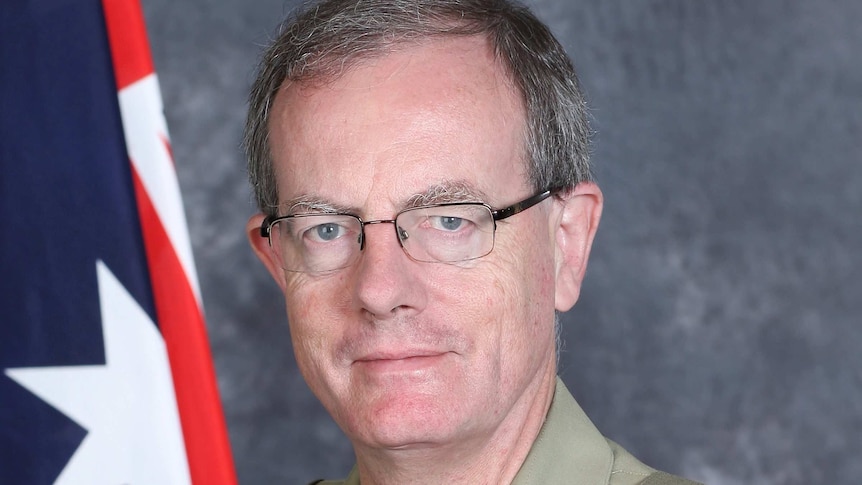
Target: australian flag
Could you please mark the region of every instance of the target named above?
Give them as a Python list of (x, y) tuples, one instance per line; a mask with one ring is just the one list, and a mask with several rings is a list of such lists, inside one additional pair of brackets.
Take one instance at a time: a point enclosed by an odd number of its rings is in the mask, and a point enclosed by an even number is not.
[(232, 484), (236, 482), (207, 342), (196, 275), (157, 82), (138, 0), (4, 0), (0, 6), (0, 484)]

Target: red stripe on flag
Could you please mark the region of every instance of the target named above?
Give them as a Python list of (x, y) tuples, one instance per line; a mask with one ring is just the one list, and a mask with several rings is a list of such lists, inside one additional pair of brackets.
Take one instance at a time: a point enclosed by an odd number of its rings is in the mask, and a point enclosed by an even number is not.
[(157, 213), (136, 171), (132, 165), (134, 187), (150, 272), (158, 322), (167, 347), (192, 481), (201, 485), (236, 484), (231, 454), (217, 388), (202, 314), (181, 264)]
[(103, 10), (105, 15), (116, 80), (119, 90), (154, 72), (141, 5), (137, 0), (102, 0)]
[[(236, 485), (236, 479), (202, 313), (192, 287), (160, 218), (138, 174), (132, 164), (133, 182), (144, 241), (159, 328), (165, 341), (169, 359), (191, 478), (194, 485)], [(118, 89), (122, 89), (152, 73), (153, 66), (148, 44), (142, 10), (138, 0), (102, 0)]]

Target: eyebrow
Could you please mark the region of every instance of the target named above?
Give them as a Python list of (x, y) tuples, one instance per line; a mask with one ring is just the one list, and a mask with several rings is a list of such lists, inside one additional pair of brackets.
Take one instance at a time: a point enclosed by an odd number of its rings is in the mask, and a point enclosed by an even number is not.
[[(485, 193), (470, 182), (462, 180), (447, 180), (428, 187), (425, 191), (410, 196), (402, 208), (414, 208), (431, 205), (448, 203), (471, 202), (483, 202), (487, 199)], [(289, 200), (280, 206), (287, 208), (285, 215), (291, 215), (313, 213), (329, 213), (358, 214), (362, 211), (356, 207), (338, 204), (323, 198), (311, 195), (302, 195)]]
[(462, 180), (446, 181), (431, 186), (423, 192), (412, 196), (408, 199), (406, 206), (409, 208), (413, 208), (430, 205), (446, 203), (471, 202), (484, 202), (486, 199), (486, 195), (472, 183)]
[(310, 213), (354, 213), (356, 208), (336, 204), (322, 198), (308, 195), (304, 195), (286, 201), (282, 206), (287, 208), (285, 214), (290, 215)]

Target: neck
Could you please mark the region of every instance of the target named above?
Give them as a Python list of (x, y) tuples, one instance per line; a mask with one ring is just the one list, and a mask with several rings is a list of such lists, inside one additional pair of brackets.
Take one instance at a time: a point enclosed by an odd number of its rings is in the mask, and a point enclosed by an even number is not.
[(437, 483), (505, 484), (511, 483), (527, 456), (543, 424), (554, 395), (556, 377), (553, 359), (542, 376), (529, 386), (496, 428), (488, 433), (455, 443), (412, 448), (387, 449), (356, 447), (357, 463), (362, 485), (375, 485)]

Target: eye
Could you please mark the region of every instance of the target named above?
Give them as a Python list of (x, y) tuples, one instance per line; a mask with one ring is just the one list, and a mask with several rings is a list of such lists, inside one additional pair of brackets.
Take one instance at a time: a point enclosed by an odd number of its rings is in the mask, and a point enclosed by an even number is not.
[[(477, 204), (443, 204), (435, 206), (421, 207), (402, 212), (398, 217), (398, 224), (401, 234), (406, 233), (427, 243), (433, 240), (445, 240), (451, 243), (457, 239), (469, 238), (477, 231), (487, 231), (489, 222), (493, 233), (493, 222), (487, 207)], [(402, 242), (406, 240), (405, 236), (401, 238)]]
[(301, 214), (294, 216), (288, 216), (278, 222), (278, 230), (274, 232), (278, 240), (275, 244), (290, 246), (292, 251), (298, 251), (306, 257), (312, 253), (319, 254), (334, 251), (339, 251), (353, 243), (358, 243), (361, 232), (360, 221), (353, 216), (341, 214)]
[(464, 219), (459, 217), (449, 216), (438, 216), (429, 218), (429, 220), (433, 227), (444, 230), (449, 231), (455, 231), (459, 229), (464, 224)]
[(302, 236), (315, 242), (324, 243), (334, 241), (342, 237), (348, 232), (348, 228), (341, 224), (334, 222), (327, 222), (312, 226), (303, 231)]

